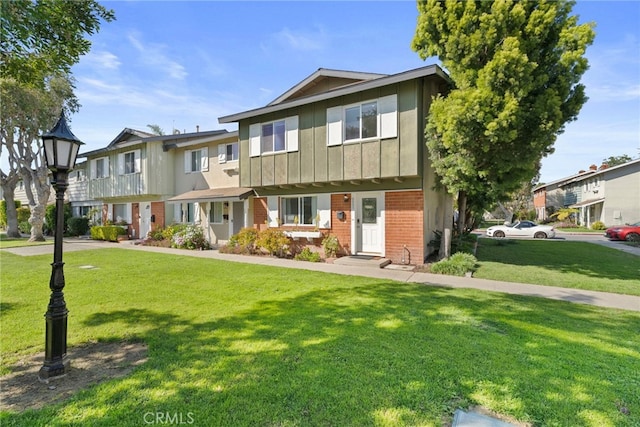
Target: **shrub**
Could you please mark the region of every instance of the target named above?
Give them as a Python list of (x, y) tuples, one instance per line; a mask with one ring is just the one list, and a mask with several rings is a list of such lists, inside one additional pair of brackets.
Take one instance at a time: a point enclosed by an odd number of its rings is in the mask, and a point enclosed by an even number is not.
[[(55, 229), (56, 215), (56, 207), (55, 203), (47, 205), (45, 212), (45, 219), (43, 227), (43, 233), (50, 235), (54, 234)], [(66, 225), (68, 220), (72, 217), (71, 203), (64, 203), (64, 224)]]
[(171, 242), (171, 247), (182, 249), (199, 250), (212, 249), (209, 243), (205, 238), (203, 230), (201, 227), (193, 225), (187, 225), (175, 233), (174, 232)]
[(165, 240), (164, 233), (163, 235), (164, 229), (160, 227), (150, 231), (147, 234), (146, 238), (152, 240), (156, 241), (160, 241)]
[(18, 228), (21, 234), (30, 234), (31, 232), (31, 224), (27, 221), (22, 221), (18, 223)]
[(90, 232), (91, 238), (95, 240), (102, 240), (116, 242), (119, 235), (127, 235), (127, 230), (122, 227), (118, 226), (95, 226), (90, 228)]
[(89, 219), (84, 217), (72, 217), (67, 220), (67, 233), (72, 236), (82, 236), (86, 234), (89, 230)]
[(335, 257), (339, 249), (339, 241), (336, 235), (327, 235), (322, 241), (322, 246), (324, 251), (325, 257), (330, 258)]
[(188, 224), (172, 224), (164, 229), (162, 232), (163, 239), (172, 240), (173, 236), (177, 233), (187, 228)]
[(227, 245), (230, 248), (238, 248), (233, 250), (229, 253), (251, 253), (255, 250), (256, 240), (258, 239), (259, 233), (257, 229), (248, 227), (244, 227), (236, 234), (231, 237)]
[[(0, 227), (5, 228), (7, 227), (6, 204), (6, 201), (4, 200), (0, 200)], [(14, 201), (15, 207), (17, 209), (21, 207), (21, 203), (18, 199)]]
[(285, 252), (289, 245), (289, 238), (281, 231), (274, 228), (267, 228), (259, 233), (258, 237), (255, 243), (257, 247), (259, 247), (267, 251), (271, 255), (277, 255), (281, 257), (284, 256)]
[(469, 271), (474, 271), (477, 260), (473, 255), (467, 253), (459, 252), (446, 259), (438, 262), (431, 265), (430, 272), (437, 274), (441, 274), (463, 276)]
[(314, 262), (320, 262), (321, 260), (320, 253), (311, 251), (308, 247), (305, 247), (299, 254), (295, 255), (294, 259), (296, 260)]
[(597, 221), (593, 223), (591, 227), (594, 230), (606, 230), (607, 227), (606, 226), (602, 221)]

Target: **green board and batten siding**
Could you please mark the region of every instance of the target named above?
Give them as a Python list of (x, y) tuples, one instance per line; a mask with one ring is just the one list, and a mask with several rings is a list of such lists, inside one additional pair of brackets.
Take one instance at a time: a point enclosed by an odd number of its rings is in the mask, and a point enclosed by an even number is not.
[[(410, 178), (422, 175), (424, 146), (423, 139), (424, 120), (422, 110), (424, 89), (430, 95), (432, 85), (424, 85), (424, 79), (416, 79), (290, 109), (241, 121), (239, 125), (240, 151), (240, 185), (255, 188), (263, 187), (365, 180), (391, 178)], [(340, 105), (348, 105), (393, 94), (398, 94), (398, 137), (327, 146), (326, 125), (328, 108)], [(299, 151), (249, 157), (249, 126), (253, 123), (263, 123), (281, 119), (295, 115), (299, 116)]]

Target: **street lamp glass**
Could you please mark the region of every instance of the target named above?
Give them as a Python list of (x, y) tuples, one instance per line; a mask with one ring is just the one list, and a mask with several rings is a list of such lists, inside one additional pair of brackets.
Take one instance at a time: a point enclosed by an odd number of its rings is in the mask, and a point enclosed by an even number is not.
[(71, 169), (75, 166), (76, 158), (80, 147), (83, 143), (72, 134), (67, 125), (63, 114), (61, 114), (59, 121), (50, 132), (43, 135), (42, 138), (45, 152), (45, 156), (48, 168), (54, 171), (67, 171)]

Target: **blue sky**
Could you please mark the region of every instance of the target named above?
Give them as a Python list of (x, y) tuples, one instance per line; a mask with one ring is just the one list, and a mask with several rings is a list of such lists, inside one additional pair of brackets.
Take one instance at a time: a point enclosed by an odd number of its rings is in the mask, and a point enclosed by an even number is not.
[[(226, 128), (234, 131), (234, 126), (218, 124), (218, 117), (263, 106), (320, 68), (326, 68), (392, 74), (438, 62), (435, 58), (423, 61), (410, 48), (416, 24), (417, 10), (414, 1), (250, 2), (193, 1), (102, 1), (103, 5), (115, 11), (116, 21), (103, 24), (101, 31), (92, 38), (92, 50), (73, 68), (81, 110), (71, 118), (71, 128), (75, 135), (86, 143), (84, 151), (105, 147), (125, 127), (148, 131), (147, 124), (157, 124), (168, 134), (174, 129), (189, 132)], [(541, 182), (548, 182), (570, 175), (609, 156), (627, 154), (636, 159), (640, 153), (640, 2), (579, 1), (574, 9), (581, 22), (596, 22), (596, 40), (587, 52), (591, 69), (582, 77), (590, 100), (583, 108), (577, 121), (569, 124), (555, 144), (556, 152), (543, 160)]]

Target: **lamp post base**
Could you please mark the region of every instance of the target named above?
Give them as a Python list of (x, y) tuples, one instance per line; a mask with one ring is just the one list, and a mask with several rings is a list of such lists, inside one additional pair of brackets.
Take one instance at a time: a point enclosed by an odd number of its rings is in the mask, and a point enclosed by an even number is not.
[(45, 363), (45, 365), (41, 367), (39, 371), (38, 376), (39, 381), (46, 383), (53, 379), (63, 378), (68, 373), (70, 366), (70, 361), (66, 356), (61, 359), (51, 363)]

